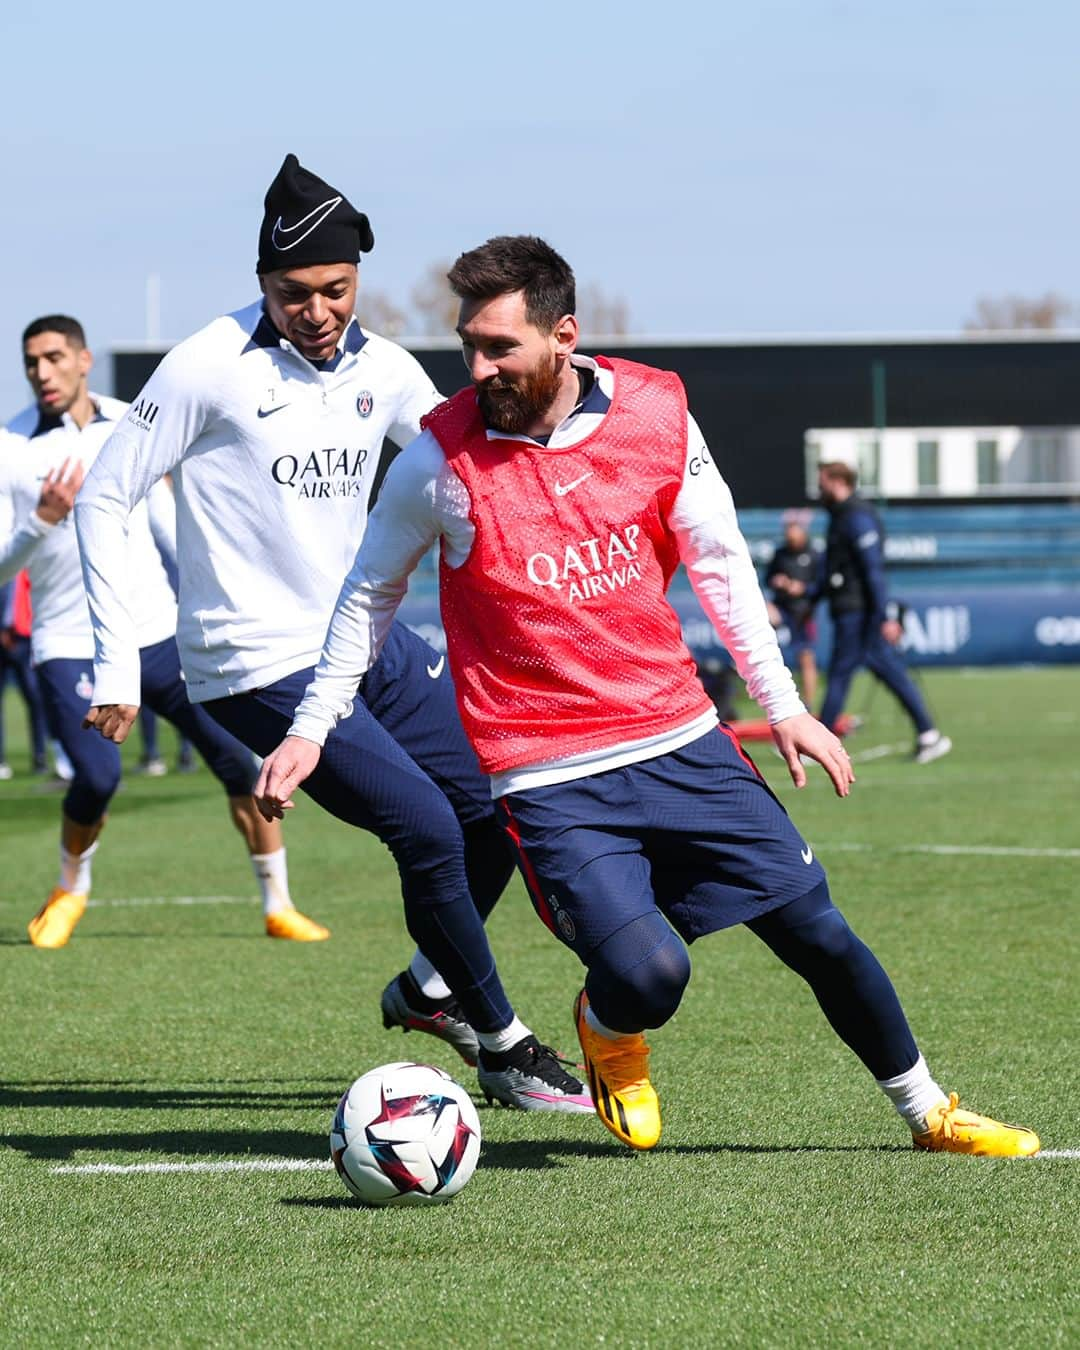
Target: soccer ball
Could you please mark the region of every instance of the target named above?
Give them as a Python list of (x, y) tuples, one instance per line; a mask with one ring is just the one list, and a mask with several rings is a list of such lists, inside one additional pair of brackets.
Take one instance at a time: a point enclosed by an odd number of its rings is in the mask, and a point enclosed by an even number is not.
[(476, 1168), (482, 1138), (476, 1108), (464, 1088), (437, 1067), (409, 1062), (394, 1062), (375, 1068), (356, 1080), (339, 1100), (330, 1132), (330, 1152), (337, 1172), (348, 1189), (364, 1203), (375, 1206), (432, 1204), (449, 1200), (465, 1186)]

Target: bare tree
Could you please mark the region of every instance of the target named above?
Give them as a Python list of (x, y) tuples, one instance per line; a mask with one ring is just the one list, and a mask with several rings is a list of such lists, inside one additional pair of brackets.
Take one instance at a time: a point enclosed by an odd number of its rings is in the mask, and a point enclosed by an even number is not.
[[(419, 322), (419, 331), (430, 336), (444, 336), (453, 334), (457, 322), (459, 302), (452, 292), (446, 277), (450, 264), (444, 261), (436, 261), (429, 265), (410, 293), (410, 302)], [(582, 332), (599, 335), (621, 335), (629, 332), (629, 308), (623, 297), (608, 295), (598, 283), (588, 283), (578, 289), (577, 315)]]
[(609, 296), (598, 283), (591, 282), (578, 289), (577, 316), (582, 333), (590, 335), (623, 335), (629, 332), (629, 307), (623, 296)]
[(392, 338), (400, 336), (406, 332), (408, 322), (406, 313), (383, 292), (363, 287), (359, 292), (357, 309), (359, 317), (364, 327), (383, 336)]
[(966, 331), (1037, 330), (1053, 330), (1066, 325), (1068, 321), (1077, 311), (1077, 307), (1064, 297), (1054, 292), (1047, 292), (1044, 296), (1031, 298), (1013, 295), (998, 297), (982, 297), (976, 302), (974, 316), (965, 323)]
[(458, 301), (451, 291), (447, 278), (451, 263), (437, 260), (429, 265), (410, 293), (410, 301), (420, 323), (422, 333), (431, 336), (448, 336), (453, 334), (458, 319)]

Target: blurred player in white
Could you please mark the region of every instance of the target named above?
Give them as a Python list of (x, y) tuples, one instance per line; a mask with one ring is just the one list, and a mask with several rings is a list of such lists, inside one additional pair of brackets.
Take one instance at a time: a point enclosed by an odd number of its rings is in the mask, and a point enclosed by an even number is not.
[[(128, 406), (89, 391), (88, 380), (93, 361), (81, 325), (69, 316), (53, 314), (31, 322), (23, 334), (23, 362), (36, 402), (12, 420), (0, 437), (0, 581), (27, 567), (33, 595), (32, 653), (50, 718), (75, 771), (63, 802), (60, 879), (29, 925), (30, 940), (38, 947), (63, 947), (84, 912), (91, 883), (92, 860), (120, 774), (120, 751), (81, 728), (93, 695), (93, 639), (71, 511), (85, 474)], [(249, 795), (255, 768), (249, 752), (188, 701), (175, 645), (176, 605), (144, 505), (133, 517), (119, 551), (131, 597), (135, 647), (133, 671), (142, 696), (153, 709), (190, 736), (224, 786), (233, 823), (243, 835), (262, 894), (266, 929), (270, 936), (306, 940), (325, 939), (329, 932), (294, 909), (289, 895), (285, 852), (279, 828), (268, 829)], [(149, 499), (167, 527), (173, 508), (168, 486), (157, 484)]]
[(717, 714), (701, 684), (665, 592), (680, 561), (752, 695), (761, 703), (796, 786), (806, 783), (802, 754), (821, 763), (842, 798), (854, 781), (848, 757), (838, 739), (803, 707), (783, 662), (731, 498), (674, 374), (627, 361), (578, 355), (574, 275), (565, 261), (540, 238), (495, 237), (457, 260), (448, 277), (461, 302), (458, 330), (473, 383), (424, 418), (425, 430), (394, 462), (333, 616), (322, 658), (285, 741), (263, 764), (255, 794), (271, 815), (286, 808), (292, 791), (319, 763), (321, 745), (379, 650), (414, 566), (434, 542), (440, 545), (440, 601), (459, 704), (539, 915), (588, 969), (574, 1014), (598, 1116), (614, 1135), (638, 1150), (655, 1147), (662, 1127), (644, 1033), (673, 1017), (690, 975), (688, 942), (741, 922), (808, 983), (835, 1032), (861, 1060), (924, 1149), (1000, 1155), (1031, 1154), (1040, 1146), (1034, 1133), (963, 1110), (932, 1079), (886, 972), (834, 906), (822, 865)]
[[(418, 432), (422, 415), (441, 400), (419, 363), (404, 349), (362, 328), (355, 316), (359, 256), (374, 246), (369, 220), (338, 191), (289, 155), (267, 191), (256, 265), (263, 298), (214, 322), (171, 350), (105, 446), (79, 498), (76, 516), (96, 641), (93, 722), (107, 739), (123, 740), (137, 713), (134, 623), (125, 599), (124, 537), (130, 515), (158, 479), (171, 473), (176, 497), (180, 649), (190, 697), (259, 755), (284, 736), (320, 652), (335, 597), (360, 541), (384, 436), (402, 445)], [(478, 1068), (482, 1090), (506, 1104), (533, 1110), (592, 1111), (582, 1084), (515, 1016), (499, 979), (482, 924), (514, 871), (482, 774), (460, 724), (445, 659), (402, 625), (396, 625), (362, 689), (354, 689), (308, 794), (338, 818), (376, 834), (390, 848), (399, 869), (408, 930), (421, 949), (381, 995), (384, 1026), (427, 1031), (447, 1041)]]

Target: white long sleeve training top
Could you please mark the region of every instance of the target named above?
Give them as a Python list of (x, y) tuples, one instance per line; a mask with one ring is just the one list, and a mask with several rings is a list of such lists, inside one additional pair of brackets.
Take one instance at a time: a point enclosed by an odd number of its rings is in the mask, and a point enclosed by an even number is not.
[[(114, 399), (91, 394), (97, 415), (81, 430), (67, 413), (59, 417), (41, 413), (35, 404), (15, 417), (0, 435), (0, 582), (26, 567), (30, 575), (32, 602), (31, 650), (34, 663), (63, 658), (91, 661), (94, 645), (72, 514), (56, 524), (48, 524), (36, 512), (44, 477), (69, 458), (79, 460), (87, 472), (129, 405)], [(117, 542), (118, 561), (133, 625), (137, 669), (137, 648), (163, 641), (176, 631), (175, 599), (151, 533), (146, 505), (132, 515), (130, 527)], [(156, 510), (165, 518), (172, 510), (171, 496), (163, 483), (152, 494)]]
[[(408, 577), (437, 540), (444, 560), (451, 568), (464, 564), (475, 540), (468, 490), (447, 463), (441, 447), (431, 432), (423, 432), (391, 465), (359, 551), (339, 596), (315, 677), (297, 711), (289, 733), (321, 744), (351, 701), (359, 681), (375, 659), (406, 590)], [(732, 497), (692, 416), (688, 416), (687, 457), (683, 480), (669, 518), (691, 585), (750, 691), (773, 723), (805, 711), (780, 651), (748, 549), (740, 531)], [(493, 796), (579, 777), (671, 752), (708, 731), (718, 720), (712, 712), (673, 732), (587, 754), (520, 767), (492, 778)], [(551, 448), (575, 445), (597, 430), (613, 392), (613, 374), (587, 357), (574, 356), (574, 364), (593, 373), (593, 393), (556, 428), (547, 443)], [(502, 434), (488, 430), (489, 440)]]
[(189, 697), (198, 702), (257, 688), (316, 663), (336, 596), (364, 532), (369, 497), (384, 436), (402, 446), (418, 434), (420, 417), (441, 400), (431, 381), (411, 353), (351, 322), (332, 361), (316, 368), (270, 325), (259, 302), (216, 320), (169, 352), (103, 449), (77, 501), (76, 516), (95, 637), (95, 702), (133, 703), (138, 686), (131, 621), (124, 599), (122, 540), (126, 519), (152, 484), (170, 472), (175, 493), (179, 603), (178, 641)]

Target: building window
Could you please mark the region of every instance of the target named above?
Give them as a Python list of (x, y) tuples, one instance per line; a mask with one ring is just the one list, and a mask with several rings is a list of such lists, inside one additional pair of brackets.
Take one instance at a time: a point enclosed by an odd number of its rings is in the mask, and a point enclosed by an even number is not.
[(880, 481), (880, 443), (878, 438), (859, 440), (857, 447), (857, 469), (860, 488), (867, 490), (878, 488)]
[(977, 458), (977, 483), (979, 487), (992, 486), (999, 484), (1000, 479), (998, 453), (998, 443), (996, 439), (978, 439), (976, 444)]
[(917, 484), (919, 489), (936, 489), (939, 485), (939, 443), (935, 440), (918, 440), (917, 445)]
[(1063, 479), (1062, 464), (1062, 438), (1054, 434), (1036, 434), (1031, 437), (1030, 462), (1031, 467), (1029, 481), (1035, 485), (1051, 485), (1060, 483)]

